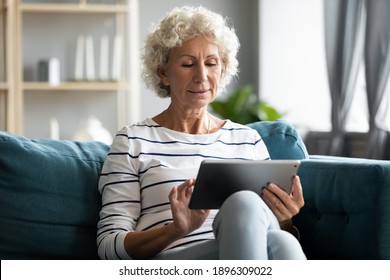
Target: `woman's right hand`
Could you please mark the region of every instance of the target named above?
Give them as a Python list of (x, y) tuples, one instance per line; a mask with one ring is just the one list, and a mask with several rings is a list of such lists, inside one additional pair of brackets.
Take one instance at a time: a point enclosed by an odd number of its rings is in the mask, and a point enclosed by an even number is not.
[(186, 181), (182, 184), (172, 189), (169, 195), (169, 199), (171, 203), (171, 207), (174, 221), (164, 226), (143, 231), (136, 231), (128, 232), (125, 238), (125, 248), (129, 256), (134, 259), (148, 259), (160, 252), (170, 244), (188, 234), (201, 226), (209, 214), (209, 210), (191, 210), (188, 206), (195, 180), (191, 179)]
[(169, 195), (169, 199), (171, 204), (172, 213), (174, 222), (173, 221), (172, 227), (174, 231), (178, 238), (180, 238), (193, 231), (200, 227), (204, 222), (209, 214), (210, 210), (195, 210), (189, 209), (189, 202), (192, 194), (193, 188), (195, 181), (194, 179), (189, 179), (182, 184), (172, 189)]

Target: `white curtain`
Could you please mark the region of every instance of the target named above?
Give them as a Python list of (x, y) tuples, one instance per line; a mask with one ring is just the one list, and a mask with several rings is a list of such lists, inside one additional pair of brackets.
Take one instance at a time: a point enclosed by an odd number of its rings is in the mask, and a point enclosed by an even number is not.
[(330, 144), (328, 153), (331, 155), (341, 155), (343, 151), (346, 124), (355, 91), (356, 80), (360, 64), (362, 61), (364, 41), (364, 27), (365, 21), (364, 4), (364, 0), (324, 0), (325, 37), (328, 74), (332, 105), (331, 117), (332, 129), (332, 140)]
[(378, 0), (372, 1), (368, 0), (366, 4), (367, 6), (367, 20), (365, 46), (365, 68), (367, 91), (367, 95), (369, 114), (369, 123), (370, 125), (367, 157), (370, 158), (382, 159), (384, 157), (387, 138), (387, 132), (385, 126), (385, 118), (387, 114), (389, 101), (389, 92), (390, 88), (388, 84), (390, 69), (390, 0)]

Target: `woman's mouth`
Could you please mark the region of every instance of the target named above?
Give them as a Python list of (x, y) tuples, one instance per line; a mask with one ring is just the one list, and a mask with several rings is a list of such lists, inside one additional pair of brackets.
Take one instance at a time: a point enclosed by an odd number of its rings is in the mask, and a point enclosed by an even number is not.
[(208, 92), (210, 90), (208, 89), (206, 90), (189, 90), (190, 93), (197, 94), (203, 94)]

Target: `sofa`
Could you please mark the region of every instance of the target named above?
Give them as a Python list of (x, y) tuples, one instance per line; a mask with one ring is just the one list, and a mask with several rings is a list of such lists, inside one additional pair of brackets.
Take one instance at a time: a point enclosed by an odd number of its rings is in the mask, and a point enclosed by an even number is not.
[[(97, 187), (100, 170), (110, 147), (100, 142), (80, 142), (64, 140), (32, 139), (5, 132), (0, 132), (0, 259), (98, 259), (95, 237), (101, 201)], [(300, 231), (300, 241), (308, 259), (390, 259), (390, 162), (375, 160), (309, 155), (302, 140), (293, 126), (283, 120), (274, 122), (258, 122), (247, 125), (257, 130), (265, 142), (273, 159), (298, 159), (303, 160), (298, 173), (301, 179), (305, 201), (305, 205), (294, 219), (294, 223)]]

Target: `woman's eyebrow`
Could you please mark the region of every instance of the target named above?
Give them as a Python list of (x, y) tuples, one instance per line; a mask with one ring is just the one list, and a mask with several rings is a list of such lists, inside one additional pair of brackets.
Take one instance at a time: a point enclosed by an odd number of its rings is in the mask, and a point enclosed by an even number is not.
[[(197, 57), (193, 55), (189, 54), (183, 54), (179, 56), (182, 57), (189, 57), (195, 59), (197, 59)], [(215, 53), (211, 54), (210, 54), (205, 57), (207, 58), (214, 58), (218, 57), (218, 54), (213, 54)]]

